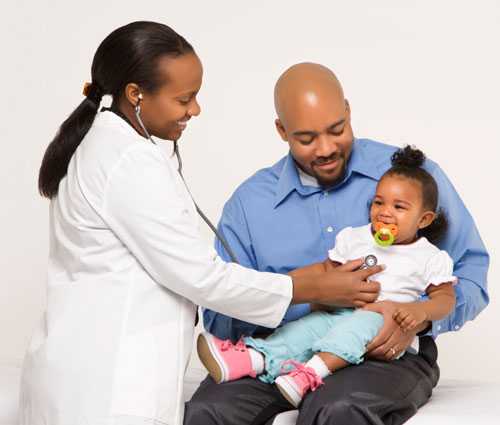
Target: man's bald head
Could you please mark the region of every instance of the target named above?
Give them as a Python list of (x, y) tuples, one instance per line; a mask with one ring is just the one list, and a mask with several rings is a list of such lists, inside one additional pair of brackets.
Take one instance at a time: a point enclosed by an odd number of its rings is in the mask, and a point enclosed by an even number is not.
[(349, 159), (353, 141), (353, 134), (350, 122), (350, 108), (344, 97), (342, 86), (333, 72), (329, 69), (321, 65), (312, 63), (301, 63), (291, 67), (281, 75), (275, 86), (275, 105), (277, 116), (276, 127), (282, 139), (289, 144), (291, 153), (297, 165), (306, 173), (315, 177), (322, 186), (332, 186), (342, 179)]
[(335, 101), (343, 105), (345, 101), (342, 86), (333, 72), (328, 68), (322, 65), (313, 63), (299, 63), (288, 68), (279, 78), (275, 86), (274, 95), (275, 107), (278, 118), (285, 124), (287, 116), (296, 105), (306, 106), (308, 105), (315, 106), (321, 98), (327, 98), (331, 101)]

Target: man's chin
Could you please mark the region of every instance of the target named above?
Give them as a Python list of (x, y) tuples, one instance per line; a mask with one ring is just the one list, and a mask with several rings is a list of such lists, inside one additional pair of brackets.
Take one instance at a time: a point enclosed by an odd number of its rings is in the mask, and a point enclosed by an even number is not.
[(331, 175), (326, 175), (318, 173), (315, 173), (315, 177), (319, 185), (323, 187), (332, 187), (339, 183), (343, 178), (344, 176), (344, 169), (342, 169), (341, 171)]

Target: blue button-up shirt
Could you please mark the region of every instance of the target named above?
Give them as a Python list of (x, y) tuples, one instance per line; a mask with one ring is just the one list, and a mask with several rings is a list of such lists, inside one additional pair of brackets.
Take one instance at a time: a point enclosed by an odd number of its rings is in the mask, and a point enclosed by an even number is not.
[[(391, 166), (390, 157), (397, 148), (365, 139), (355, 139), (343, 180), (333, 187), (328, 189), (302, 185), (295, 162), (290, 154), (269, 168), (262, 169), (239, 186), (225, 205), (218, 228), (233, 250), (239, 262), (244, 266), (257, 270), (285, 274), (294, 269), (325, 260), (329, 249), (333, 248), (338, 232), (348, 226), (360, 226), (369, 223), (369, 206), (374, 195), (377, 183), (381, 177)], [(441, 333), (460, 329), (466, 321), (471, 320), (488, 304), (487, 279), (489, 257), (472, 218), (450, 181), (437, 164), (427, 159), (424, 167), (436, 180), (439, 190), (439, 204), (446, 212), (450, 222), (446, 236), (439, 245), (440, 249), (446, 250), (455, 262), (454, 273), (460, 280), (455, 288), (456, 304), (454, 312), (443, 320), (433, 322), (431, 334), (435, 337)], [(204, 323), (207, 330), (220, 338), (237, 340), (241, 335), (250, 335), (263, 330), (252, 324), (228, 317), (210, 310), (204, 310)], [(291, 305), (281, 324), (300, 318), (311, 311), (308, 304)], [(218, 240), (215, 247), (223, 259), (230, 261), (229, 256)]]

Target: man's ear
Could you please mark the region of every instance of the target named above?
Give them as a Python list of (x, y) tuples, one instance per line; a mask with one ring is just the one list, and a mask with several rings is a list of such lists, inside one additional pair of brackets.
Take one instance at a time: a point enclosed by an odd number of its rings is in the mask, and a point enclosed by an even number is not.
[(433, 222), (436, 217), (436, 213), (432, 211), (427, 211), (422, 214), (418, 224), (419, 229), (423, 229), (428, 226)]
[(345, 98), (346, 113), (346, 117), (347, 121), (350, 121), (351, 117), (351, 110), (349, 101), (346, 99)]
[(288, 139), (285, 128), (284, 127), (280, 120), (280, 119), (277, 118), (275, 121), (275, 125), (278, 132), (283, 141), (288, 142)]

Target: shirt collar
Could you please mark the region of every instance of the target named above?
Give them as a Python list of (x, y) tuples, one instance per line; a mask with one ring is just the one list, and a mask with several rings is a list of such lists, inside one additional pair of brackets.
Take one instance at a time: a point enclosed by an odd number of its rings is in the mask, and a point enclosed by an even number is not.
[[(325, 189), (318, 186), (304, 185), (301, 181), (297, 166), (290, 152), (289, 151), (279, 177), (274, 206), (275, 208), (294, 190), (303, 196), (307, 196)], [(363, 141), (358, 139), (354, 139), (350, 157), (348, 162), (346, 175), (342, 181), (335, 186), (326, 190), (334, 189), (344, 184), (350, 179), (353, 173), (357, 173), (369, 177), (378, 181), (385, 170), (381, 171), (373, 159), (368, 157), (365, 151)]]
[(274, 208), (275, 208), (294, 190), (304, 197), (322, 190), (320, 187), (306, 186), (303, 185), (300, 179), (297, 167), (290, 151), (286, 158), (279, 177), (275, 198)]
[(343, 181), (344, 182), (348, 180), (351, 177), (352, 173), (360, 174), (378, 181), (382, 176), (386, 170), (380, 163), (380, 158), (371, 157), (367, 151), (366, 146), (367, 148), (366, 140), (360, 139), (354, 139), (350, 157), (348, 162), (346, 176)]

